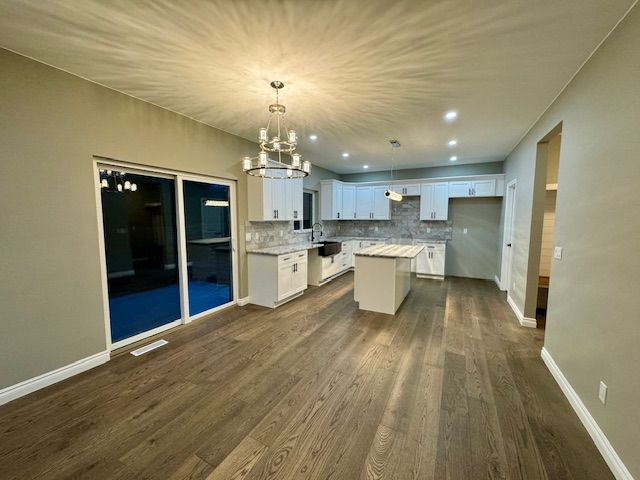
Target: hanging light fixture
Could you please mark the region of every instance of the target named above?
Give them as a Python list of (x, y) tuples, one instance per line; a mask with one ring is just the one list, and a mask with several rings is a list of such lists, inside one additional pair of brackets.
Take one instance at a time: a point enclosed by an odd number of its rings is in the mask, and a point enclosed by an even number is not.
[(124, 192), (129, 191), (133, 192), (137, 191), (137, 184), (125, 179), (126, 172), (119, 172), (110, 170), (100, 169), (99, 173), (101, 189), (114, 192)]
[[(266, 178), (302, 178), (308, 176), (311, 169), (310, 161), (303, 161), (300, 153), (294, 153), (297, 145), (297, 131), (287, 129), (284, 120), (286, 107), (279, 103), (279, 90), (285, 86), (281, 81), (273, 81), (270, 85), (275, 89), (276, 103), (269, 105), (270, 116), (266, 128), (260, 128), (258, 138), (260, 147), (260, 151), (257, 157), (243, 157), (242, 166), (244, 172), (249, 175)], [(289, 163), (283, 161), (283, 154), (292, 157)], [(271, 159), (269, 153), (277, 154), (277, 160)], [(273, 122), (273, 135), (271, 135), (270, 128)]]
[[(391, 182), (394, 178), (395, 154), (394, 153), (395, 149), (400, 148), (401, 146), (400, 142), (396, 139), (389, 141), (391, 145)], [(383, 195), (393, 201), (402, 201), (403, 197), (402, 195), (388, 188)]]

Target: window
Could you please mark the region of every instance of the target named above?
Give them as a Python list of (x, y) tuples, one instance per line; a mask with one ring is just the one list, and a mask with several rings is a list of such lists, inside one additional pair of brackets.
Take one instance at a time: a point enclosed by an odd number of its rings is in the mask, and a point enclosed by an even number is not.
[(314, 191), (303, 191), (303, 217), (302, 221), (298, 220), (294, 221), (294, 231), (304, 231), (311, 230), (312, 226), (314, 222)]

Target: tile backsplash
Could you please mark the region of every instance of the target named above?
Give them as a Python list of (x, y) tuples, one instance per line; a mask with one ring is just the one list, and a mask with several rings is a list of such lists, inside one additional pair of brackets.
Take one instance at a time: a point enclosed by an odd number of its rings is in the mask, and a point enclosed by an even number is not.
[[(309, 243), (311, 240), (311, 232), (293, 232), (293, 221), (283, 221), (271, 222), (267, 221), (265, 222), (247, 222), (245, 225), (246, 245), (247, 250), (258, 248), (265, 248), (286, 245)], [(336, 231), (335, 222), (323, 222), (323, 237), (336, 236)]]
[(356, 220), (327, 222), (326, 223), (336, 224), (337, 235), (344, 236), (384, 237), (408, 240), (416, 239), (433, 240), (451, 240), (453, 228), (451, 220), (445, 221), (423, 221), (419, 220), (420, 208), (420, 197), (405, 197), (401, 202), (391, 202), (391, 220)]
[[(406, 197), (400, 202), (391, 202), (391, 220), (356, 220), (322, 221), (324, 237), (342, 236), (384, 237), (406, 241), (415, 239), (434, 240), (452, 240), (452, 221), (423, 221), (419, 220), (420, 204), (420, 197)], [(297, 233), (293, 231), (293, 222), (280, 221), (272, 222), (247, 222), (245, 226), (246, 242), (246, 249), (264, 248), (302, 243), (307, 243), (311, 241), (311, 232)]]

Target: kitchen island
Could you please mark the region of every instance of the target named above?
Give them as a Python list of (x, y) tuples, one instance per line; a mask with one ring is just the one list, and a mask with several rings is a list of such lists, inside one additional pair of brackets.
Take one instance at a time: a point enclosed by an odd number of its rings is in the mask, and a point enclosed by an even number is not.
[(359, 309), (394, 315), (411, 289), (411, 260), (420, 254), (425, 246), (415, 245), (386, 244), (369, 247), (355, 254), (355, 273), (354, 300), (359, 303)]

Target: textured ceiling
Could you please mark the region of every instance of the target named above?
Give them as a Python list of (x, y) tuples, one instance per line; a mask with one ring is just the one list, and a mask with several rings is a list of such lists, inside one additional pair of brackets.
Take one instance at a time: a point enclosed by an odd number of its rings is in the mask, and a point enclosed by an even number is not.
[[(253, 141), (267, 118), (267, 105), (273, 101), (269, 81), (277, 79), (286, 83), (281, 99), (288, 109), (288, 122), (302, 134), (301, 151), (314, 163), (341, 173), (359, 172), (366, 162), (372, 171), (389, 168), (389, 138), (398, 138), (403, 146), (396, 156), (399, 168), (446, 164), (453, 153), (459, 157), (458, 163), (502, 160), (631, 4), (632, 0), (490, 0), (410, 1), (368, 0), (281, 1), (67, 0), (1, 0), (0, 5), (0, 45)], [(449, 109), (459, 110), (459, 120), (449, 125), (441, 117)], [(454, 137), (460, 141), (456, 149), (447, 148), (447, 139)], [(305, 138), (312, 132), (320, 137), (314, 145)], [(348, 160), (341, 157), (343, 150), (350, 153)]]

